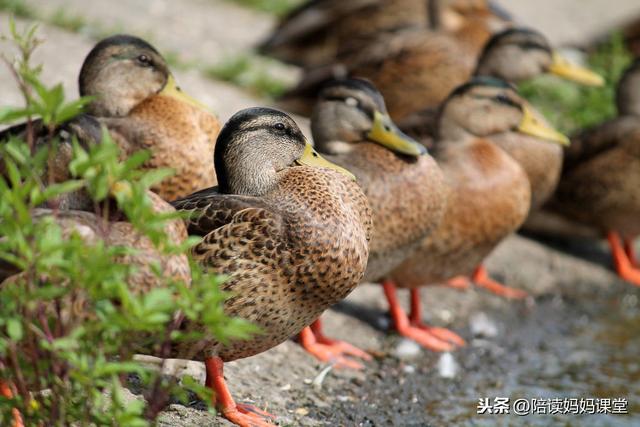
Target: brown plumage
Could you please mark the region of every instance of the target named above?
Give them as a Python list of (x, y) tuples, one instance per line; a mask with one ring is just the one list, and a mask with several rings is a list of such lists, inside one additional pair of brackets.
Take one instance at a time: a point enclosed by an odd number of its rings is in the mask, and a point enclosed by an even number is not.
[[(87, 244), (94, 244), (101, 242), (109, 246), (120, 246), (133, 249), (135, 253), (125, 254), (116, 258), (116, 262), (132, 266), (135, 270), (129, 278), (129, 288), (137, 293), (142, 293), (160, 285), (162, 279), (180, 280), (187, 283), (191, 282), (191, 274), (187, 257), (183, 255), (166, 255), (161, 253), (148, 238), (143, 236), (126, 219), (122, 213), (114, 212), (105, 224), (103, 218), (85, 210), (58, 210), (54, 215), (50, 209), (37, 209), (32, 213), (35, 220), (52, 217), (57, 225), (61, 228), (63, 236), (67, 237), (74, 233), (78, 233)], [(179, 219), (168, 221), (164, 228), (168, 243), (172, 245), (180, 245), (187, 237), (187, 232), (183, 222)], [(160, 215), (176, 211), (171, 205), (152, 192), (146, 192), (153, 210)], [(156, 262), (160, 268), (161, 280), (151, 268)]]
[(436, 109), (453, 89), (466, 81), (474, 74), (479, 76), (488, 75), (515, 82), (534, 77), (547, 72), (591, 84), (602, 84), (601, 79), (586, 70), (568, 63), (552, 50), (544, 36), (535, 31), (521, 28), (511, 28), (491, 37), (479, 55), (457, 39), (446, 35), (434, 34), (414, 29), (388, 35), (381, 35), (381, 39), (354, 53), (340, 63), (318, 69), (309, 70), (298, 86), (282, 98), (283, 105), (303, 114), (307, 114), (320, 85), (330, 76), (342, 77), (346, 76), (363, 77), (372, 81), (384, 96), (390, 114), (403, 128), (402, 120), (408, 120), (410, 115), (426, 109)]
[[(223, 344), (214, 340), (203, 341), (194, 346), (176, 348), (176, 355), (201, 358), (207, 366), (207, 384), (215, 389), (216, 404), (227, 418), (242, 425), (268, 425), (264, 420), (234, 402), (224, 383), (222, 368), (223, 362), (254, 355), (280, 344), (314, 321), (326, 309), (348, 295), (361, 280), (367, 264), (368, 246), (372, 225), (370, 208), (366, 198), (349, 172), (322, 159), (313, 149), (292, 119), (279, 111), (263, 108), (251, 108), (235, 114), (221, 131), (215, 151), (215, 164), (220, 186), (198, 192), (173, 203), (178, 210), (193, 212), (188, 224), (189, 232), (204, 237), (194, 250), (195, 259), (209, 270), (229, 276), (222, 289), (233, 295), (223, 305), (227, 314), (249, 320), (261, 328), (261, 334)], [(199, 325), (186, 325), (196, 329)]]
[(429, 23), (428, 0), (355, 0), (346, 2), (339, 0), (310, 0), (287, 15), (279, 24), (272, 34), (260, 47), (261, 52), (272, 56), (280, 60), (305, 67), (324, 65), (331, 62), (341, 50), (362, 46), (382, 32), (415, 26), (426, 29)]
[[(405, 258), (421, 239), (437, 226), (444, 212), (446, 197), (445, 185), (441, 171), (433, 159), (420, 144), (404, 135), (388, 118), (383, 98), (374, 86), (364, 80), (353, 79), (333, 82), (324, 88), (313, 113), (311, 125), (315, 146), (329, 160), (346, 168), (354, 174), (368, 199), (373, 211), (374, 227), (367, 270), (363, 281), (379, 281)], [(374, 128), (383, 128), (383, 121), (388, 127), (387, 132), (373, 133)]]
[[(322, 91), (312, 117), (311, 126), (316, 148), (333, 162), (343, 166), (355, 174), (372, 208), (374, 227), (367, 268), (363, 280), (367, 282), (384, 280), (387, 274), (407, 257), (427, 234), (435, 228), (442, 218), (446, 200), (446, 188), (441, 171), (422, 145), (402, 133), (388, 117), (383, 98), (376, 88), (367, 81), (355, 79), (331, 82)], [(301, 334), (301, 344), (309, 352), (324, 361), (330, 361), (341, 367), (359, 368), (363, 366), (343, 356), (353, 356), (370, 359), (367, 354), (348, 343), (331, 339), (324, 335), (319, 320)]]
[(522, 101), (509, 85), (500, 85), (496, 80), (476, 80), (456, 90), (444, 104), (439, 119), (439, 133), (433, 154), (444, 175), (450, 191), (445, 214), (438, 228), (422, 242), (419, 250), (393, 272), (392, 277), (399, 287), (413, 287), (434, 283), (440, 283), (458, 275), (470, 276), (478, 265), (502, 239), (519, 227), (526, 217), (530, 204), (530, 187), (525, 173), (518, 163), (492, 142), (489, 136), (501, 133), (508, 133), (520, 123), (523, 116), (521, 107)]
[[(188, 224), (189, 231), (205, 238), (193, 251), (197, 260), (212, 271), (230, 276), (223, 289), (236, 295), (225, 303), (225, 309), (229, 314), (250, 320), (262, 328), (264, 333), (246, 341), (239, 341), (223, 346), (215, 342), (207, 343), (200, 356), (217, 355), (226, 361), (248, 356), (267, 350), (294, 335), (318, 317), (325, 309), (343, 298), (355, 287), (362, 277), (366, 264), (371, 223), (370, 209), (365, 197), (354, 180), (335, 170), (298, 165), (305, 148), (304, 136), (288, 116), (274, 110), (255, 108), (237, 113), (223, 129), (216, 150), (216, 163), (220, 184), (219, 188), (205, 190), (173, 203), (180, 210), (193, 211), (196, 215)], [(284, 125), (282, 132), (274, 126)]]
[[(638, 95), (640, 86), (640, 61), (636, 60), (625, 72), (618, 85), (617, 96), (618, 116), (595, 127), (584, 131), (573, 138), (571, 147), (567, 150), (563, 174), (556, 193), (550, 204), (552, 210), (572, 220), (596, 229), (603, 234), (607, 233), (612, 250), (617, 271), (625, 279), (640, 286), (640, 270), (633, 266), (636, 261), (633, 251), (633, 240), (640, 232), (640, 99)], [(622, 249), (623, 241), (626, 247)]]
[(370, 44), (384, 33), (391, 33), (411, 28), (443, 34), (448, 34), (456, 38), (464, 45), (476, 50), (480, 49), (497, 25), (504, 22), (504, 15), (496, 14), (494, 8), (486, 0), (356, 0), (347, 2), (336, 0), (311, 0), (294, 10), (282, 20), (272, 34), (260, 47), (261, 52), (286, 62), (305, 67), (313, 67), (328, 64)]
[[(451, 332), (422, 324), (417, 288), (423, 285), (441, 283), (458, 276), (473, 276), (475, 280), (506, 295), (505, 288), (489, 279), (479, 265), (500, 241), (519, 227), (527, 216), (530, 207), (531, 191), (527, 176), (519, 164), (489, 138), (492, 135), (517, 131), (536, 134), (558, 142), (565, 142), (566, 138), (547, 128), (535, 119), (528, 106), (509, 84), (495, 79), (477, 78), (455, 90), (444, 103), (439, 115), (437, 137), (433, 154), (445, 177), (449, 192), (445, 213), (438, 227), (420, 243), (419, 248), (404, 262), (390, 274), (391, 281), (385, 283), (384, 287), (396, 328), (400, 333), (417, 341), (426, 347), (437, 350), (449, 350), (450, 344), (463, 345), (464, 341)], [(412, 312), (409, 318), (402, 311), (395, 296), (395, 286), (412, 289)]]
[(122, 149), (125, 156), (142, 149), (149, 149), (153, 155), (145, 167), (152, 168), (169, 168), (175, 170), (175, 175), (160, 183), (154, 190), (167, 201), (187, 195), (197, 190), (215, 185), (215, 175), (211, 173), (214, 146), (220, 127), (218, 119), (203, 106), (183, 93), (177, 86), (165, 60), (152, 46), (140, 39), (130, 36), (120, 35), (110, 37), (98, 43), (87, 56), (80, 72), (80, 95), (96, 96), (96, 100), (89, 105), (88, 113), (98, 117), (107, 127)]
[[(80, 95), (96, 97), (87, 107), (84, 122), (71, 129), (72, 133), (83, 132), (82, 126), (89, 126), (87, 133), (95, 137), (100, 134), (99, 125), (105, 125), (122, 150), (123, 158), (146, 148), (151, 154), (151, 159), (145, 164), (145, 168), (170, 168), (176, 173), (152, 188), (166, 201), (185, 196), (197, 190), (215, 185), (216, 181), (212, 162), (215, 143), (220, 127), (219, 120), (202, 105), (182, 92), (177, 86), (165, 60), (156, 49), (141, 39), (126, 35), (117, 35), (105, 39), (98, 43), (86, 57), (79, 75)], [(23, 125), (0, 134), (0, 139), (6, 139), (6, 135), (25, 129)], [(42, 129), (42, 136), (48, 136), (47, 129)], [(100, 124), (89, 123), (89, 119)]]
[[(555, 191), (559, 182), (563, 163), (563, 150), (561, 146), (556, 144), (550, 144), (543, 139), (519, 133), (508, 133), (489, 137), (491, 141), (501, 148), (520, 164), (526, 174), (531, 187), (531, 210), (535, 210), (541, 207), (548, 201)], [(545, 119), (539, 114), (540, 122), (547, 124)]]

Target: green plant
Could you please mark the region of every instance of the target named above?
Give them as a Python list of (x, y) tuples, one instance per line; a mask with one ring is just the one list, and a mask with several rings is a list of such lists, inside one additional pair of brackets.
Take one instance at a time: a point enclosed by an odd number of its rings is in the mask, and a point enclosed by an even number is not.
[(609, 40), (596, 48), (588, 57), (587, 63), (590, 68), (604, 77), (606, 82), (603, 87), (586, 87), (573, 83), (564, 81), (552, 76), (544, 76), (519, 84), (520, 93), (535, 106), (561, 131), (570, 134), (580, 129), (591, 126), (615, 116), (615, 92), (617, 83), (622, 73), (631, 61), (631, 56), (626, 47), (621, 34), (613, 34)]
[(303, 0), (229, 0), (240, 5), (279, 16), (283, 16), (295, 7), (301, 5)]
[(0, 10), (13, 14), (18, 17), (25, 18), (34, 18), (34, 11), (30, 6), (26, 4), (24, 0), (0, 0)]
[(83, 16), (70, 13), (67, 9), (63, 8), (59, 8), (50, 16), (49, 23), (56, 26), (67, 30), (73, 32), (79, 32), (84, 29), (89, 25)]
[(260, 96), (265, 96), (275, 98), (282, 94), (290, 84), (274, 74), (277, 73), (269, 68), (278, 64), (277, 61), (258, 56), (258, 55), (246, 53), (227, 58), (216, 65), (205, 70), (205, 74), (212, 78), (230, 82), (236, 85), (247, 89)]
[[(10, 67), (25, 99), (25, 108), (0, 108), (0, 124), (27, 119), (27, 141), (12, 138), (0, 147), (3, 174), (0, 178), (0, 266), (20, 272), (0, 284), (0, 380), (13, 384), (17, 392), (12, 398), (0, 397), (0, 425), (10, 425), (14, 407), (19, 410), (27, 425), (78, 426), (149, 426), (172, 396), (186, 401), (186, 386), (206, 401), (210, 401), (209, 390), (186, 377), (182, 388), (155, 369), (133, 360), (134, 353), (139, 350), (166, 357), (172, 345), (212, 337), (222, 341), (249, 336), (256, 329), (244, 321), (226, 316), (222, 307), (226, 296), (218, 289), (222, 278), (207, 274), (191, 262), (191, 281), (162, 277), (158, 264), (151, 263), (150, 267), (157, 277), (157, 285), (151, 289), (137, 290), (129, 285), (137, 267), (120, 261), (123, 255), (136, 255), (133, 248), (104, 242), (110, 226), (107, 216), (115, 203), (142, 238), (151, 241), (155, 250), (162, 255), (185, 254), (196, 241), (170, 242), (165, 231), (168, 221), (180, 219), (176, 212), (159, 213), (154, 210), (147, 192), (151, 185), (167, 176), (167, 170), (141, 171), (140, 167), (150, 154), (142, 152), (120, 162), (118, 148), (104, 131), (102, 143), (83, 146), (74, 140), (69, 171), (73, 178), (62, 182), (53, 182), (45, 172), (59, 145), (55, 137), (55, 127), (76, 115), (90, 99), (83, 98), (67, 103), (61, 86), (46, 87), (39, 79), (39, 69), (31, 66), (28, 60), (38, 43), (34, 27), (20, 34), (10, 22), (11, 39), (21, 52), (21, 58)], [(65, 234), (58, 220), (61, 213), (53, 202), (48, 215), (36, 217), (34, 213), (45, 204), (79, 191), (86, 191), (93, 201), (97, 227), (105, 235), (95, 241), (87, 241), (80, 230)], [(145, 400), (126, 400), (122, 384), (130, 374), (135, 374), (143, 384)], [(37, 116), (41, 119), (52, 138), (45, 144), (35, 142), (32, 123)], [(195, 330), (181, 330), (183, 320), (203, 325)]]

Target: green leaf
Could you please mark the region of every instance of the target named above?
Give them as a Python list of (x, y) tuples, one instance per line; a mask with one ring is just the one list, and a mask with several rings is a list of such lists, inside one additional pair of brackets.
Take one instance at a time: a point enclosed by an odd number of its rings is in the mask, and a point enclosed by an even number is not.
[(18, 341), (22, 339), (23, 335), (23, 329), (22, 324), (19, 319), (12, 318), (7, 320), (6, 328), (8, 336), (14, 341)]

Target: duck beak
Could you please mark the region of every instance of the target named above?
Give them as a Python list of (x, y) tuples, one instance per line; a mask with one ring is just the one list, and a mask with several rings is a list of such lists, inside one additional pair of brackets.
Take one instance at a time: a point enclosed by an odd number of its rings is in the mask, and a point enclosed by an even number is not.
[(538, 119), (530, 107), (524, 104), (523, 109), (523, 117), (517, 129), (521, 133), (530, 135), (556, 143), (565, 146), (570, 146), (570, 141), (568, 137), (543, 123)]
[(307, 142), (303, 154), (297, 161), (298, 164), (312, 167), (327, 168), (335, 170), (350, 178), (355, 181), (356, 177), (350, 172), (348, 170), (328, 161), (318, 154), (317, 152), (309, 142)]
[(367, 133), (366, 137), (370, 140), (379, 144), (395, 152), (416, 157), (428, 153), (425, 147), (401, 131), (388, 115), (375, 110), (372, 129)]
[(176, 83), (175, 79), (172, 74), (169, 74), (167, 81), (163, 89), (158, 94), (171, 97), (177, 100), (191, 105), (197, 108), (202, 110), (209, 111), (208, 107), (202, 103), (188, 95), (179, 88)]
[(588, 69), (572, 63), (558, 53), (553, 51), (552, 58), (552, 63), (548, 69), (548, 72), (563, 78), (569, 80), (585, 85), (598, 87), (603, 86), (605, 82), (603, 77)]

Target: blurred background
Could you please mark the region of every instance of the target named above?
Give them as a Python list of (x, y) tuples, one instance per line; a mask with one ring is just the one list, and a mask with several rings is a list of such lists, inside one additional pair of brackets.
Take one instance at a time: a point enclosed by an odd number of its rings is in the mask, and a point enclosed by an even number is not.
[[(304, 2), (300, 0), (185, 0), (178, 2), (167, 0), (122, 0), (90, 2), (78, 0), (0, 0), (0, 29), (7, 26), (7, 17), (12, 14), (24, 21), (41, 21), (40, 35), (47, 42), (37, 50), (36, 60), (44, 64), (44, 81), (62, 81), (68, 97), (77, 97), (77, 73), (84, 57), (97, 40), (114, 33), (127, 32), (147, 39), (168, 59), (180, 83), (187, 92), (195, 94), (225, 120), (236, 111), (247, 106), (268, 103), (297, 81), (299, 70), (255, 53), (255, 47), (271, 33), (279, 18)], [(623, 34), (634, 37), (634, 19), (640, 17), (640, 3), (636, 0), (509, 0), (495, 3), (514, 17), (515, 21), (540, 30), (554, 46), (577, 47), (606, 55), (620, 45)], [(0, 90), (6, 104), (20, 103), (20, 97), (4, 69), (0, 69)], [(610, 56), (590, 58), (600, 70), (618, 72), (626, 63), (626, 57), (615, 63), (621, 52), (614, 52), (614, 64)], [(564, 98), (578, 97), (581, 89), (574, 85), (557, 84), (553, 89)], [(534, 90), (527, 86), (524, 93), (530, 96)], [(562, 115), (564, 119), (573, 120), (570, 116)], [(575, 124), (569, 123), (563, 130)]]

